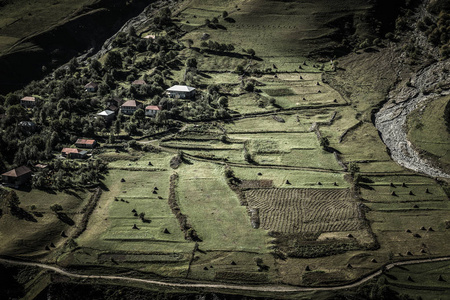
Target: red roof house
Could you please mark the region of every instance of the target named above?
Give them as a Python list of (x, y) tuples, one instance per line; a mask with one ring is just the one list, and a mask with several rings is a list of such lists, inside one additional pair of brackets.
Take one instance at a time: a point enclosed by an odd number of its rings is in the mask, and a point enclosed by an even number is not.
[(63, 148), (61, 152), (61, 153), (63, 157), (72, 158), (85, 158), (87, 155), (87, 151), (74, 148)]
[(130, 84), (135, 85), (146, 85), (147, 83), (143, 80), (135, 80)]
[(17, 188), (18, 187), (23, 184), (27, 182), (31, 179), (32, 172), (29, 168), (25, 166), (21, 166), (21, 167), (16, 168), (2, 174), (2, 179), (3, 183), (13, 185)]
[(121, 107), (121, 111), (123, 114), (132, 115), (137, 109), (141, 107), (141, 103), (135, 100), (127, 100)]
[(20, 104), (26, 108), (31, 108), (36, 106), (36, 98), (31, 96), (25, 96), (27, 97), (23, 97), (20, 101)]
[(97, 144), (96, 140), (90, 139), (79, 139), (75, 142), (75, 146), (82, 148), (94, 148)]
[(84, 86), (87, 92), (96, 92), (98, 87), (98, 84), (94, 82), (90, 82)]
[(155, 117), (157, 113), (161, 110), (161, 107), (159, 106), (150, 105), (145, 107), (145, 114), (146, 116)]

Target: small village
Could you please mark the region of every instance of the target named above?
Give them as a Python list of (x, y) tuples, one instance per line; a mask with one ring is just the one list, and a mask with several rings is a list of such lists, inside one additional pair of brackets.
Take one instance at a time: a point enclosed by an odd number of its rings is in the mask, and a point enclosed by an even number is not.
[[(162, 107), (157, 105), (144, 105), (140, 100), (129, 100), (125, 101), (118, 98), (107, 100), (107, 107), (102, 111), (96, 114), (96, 117), (104, 120), (105, 124), (111, 126), (112, 122), (116, 119), (117, 114), (121, 114), (131, 116), (135, 114), (137, 110), (144, 109), (145, 116), (151, 118), (156, 118)], [(23, 185), (30, 185), (33, 175), (33, 171), (40, 171), (48, 166), (44, 164), (38, 163), (33, 166), (20, 166), (1, 174), (3, 185), (18, 188)], [(72, 147), (65, 147), (61, 150), (60, 157), (68, 159), (87, 159), (92, 157), (92, 149), (102, 146), (95, 139), (83, 138), (78, 138)], [(167, 97), (176, 99), (195, 100), (195, 88), (183, 85), (174, 85), (166, 90)], [(38, 101), (36, 97), (32, 96), (26, 96), (20, 99), (20, 103), (26, 110), (31, 110), (36, 106)], [(27, 127), (30, 132), (35, 132), (36, 128), (36, 124), (31, 121), (21, 121), (18, 126)], [(89, 82), (84, 87), (87, 93), (96, 93), (98, 88), (98, 84), (94, 82)], [(145, 86), (146, 82), (142, 80), (136, 80), (131, 83), (132, 86)]]

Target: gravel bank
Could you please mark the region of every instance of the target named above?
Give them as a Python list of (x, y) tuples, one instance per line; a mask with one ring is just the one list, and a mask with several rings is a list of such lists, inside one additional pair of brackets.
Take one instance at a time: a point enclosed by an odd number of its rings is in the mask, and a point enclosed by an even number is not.
[[(383, 141), (389, 149), (394, 160), (401, 165), (412, 170), (426, 174), (435, 177), (441, 177), (450, 178), (450, 174), (447, 174), (431, 165), (427, 160), (420, 158), (419, 154), (412, 148), (411, 143), (407, 140), (406, 125), (407, 116), (422, 102), (441, 96), (450, 94), (450, 90), (441, 89), (441, 87), (446, 87), (450, 86), (450, 78), (446, 70), (450, 70), (450, 62), (448, 60), (437, 62), (419, 71), (412, 77), (410, 86), (400, 85), (393, 89), (389, 94), (387, 103), (382, 108), (376, 115), (375, 125), (381, 134)], [(438, 91), (438, 93), (429, 93), (426, 91)]]

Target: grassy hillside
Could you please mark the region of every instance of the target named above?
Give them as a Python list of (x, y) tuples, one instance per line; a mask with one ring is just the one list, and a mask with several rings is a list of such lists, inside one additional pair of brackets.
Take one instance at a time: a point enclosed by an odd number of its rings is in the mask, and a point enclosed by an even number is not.
[(92, 0), (72, 1), (68, 0), (56, 1), (39, 0), (35, 1), (11, 0), (1, 2), (0, 11), (0, 66), (3, 71), (0, 75), (0, 93), (5, 94), (10, 91), (20, 88), (31, 80), (39, 78), (54, 68), (91, 48), (99, 48), (105, 40), (117, 31), (125, 21), (141, 12), (148, 2), (141, 0), (132, 2), (114, 3), (102, 0)]
[(450, 97), (447, 96), (438, 98), (423, 104), (408, 116), (408, 139), (421, 154), (424, 157), (429, 159), (440, 167), (448, 172), (450, 171), (450, 133), (448, 132), (444, 117), (444, 113), (446, 105), (450, 101)]

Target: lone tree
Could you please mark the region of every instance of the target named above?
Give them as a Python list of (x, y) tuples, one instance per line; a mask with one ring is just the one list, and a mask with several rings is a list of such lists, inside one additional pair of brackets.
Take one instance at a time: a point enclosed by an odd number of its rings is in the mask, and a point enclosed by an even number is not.
[(54, 204), (50, 206), (50, 208), (53, 212), (57, 213), (58, 211), (62, 211), (63, 209), (63, 207), (59, 204)]
[(197, 68), (197, 60), (194, 58), (190, 58), (186, 60), (186, 67), (191, 68)]
[(122, 67), (122, 58), (120, 53), (116, 51), (110, 51), (107, 55), (104, 64), (106, 68), (111, 69), (121, 69)]
[(327, 150), (330, 144), (330, 143), (327, 137), (321, 137), (319, 143), (320, 141), (320, 146), (325, 150)]
[(349, 164), (348, 168), (352, 176), (354, 176), (354, 174), (359, 172), (360, 170), (359, 166), (354, 162), (353, 162), (349, 163)]

